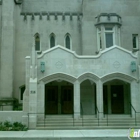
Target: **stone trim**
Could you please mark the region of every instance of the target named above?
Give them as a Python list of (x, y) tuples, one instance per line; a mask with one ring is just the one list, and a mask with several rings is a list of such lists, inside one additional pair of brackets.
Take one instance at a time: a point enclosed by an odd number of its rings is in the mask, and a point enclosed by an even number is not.
[(15, 2), (15, 4), (22, 4), (23, 0), (14, 0)]
[(137, 56), (132, 53), (132, 52), (125, 49), (119, 46), (115, 45), (112, 47), (106, 49), (98, 53), (98, 55), (94, 56), (88, 56), (84, 55), (82, 56), (77, 54), (73, 51), (65, 48), (65, 47), (58, 45), (48, 50), (42, 52), (42, 54), (37, 56), (37, 58), (41, 58), (42, 57), (46, 54), (56, 49), (60, 49), (59, 48), (64, 50), (72, 54), (77, 58), (82, 59), (84, 58), (85, 59), (98, 58), (102, 56), (103, 54), (108, 52), (114, 49), (118, 49), (130, 55), (134, 58), (137, 59)]
[[(121, 15), (120, 17), (118, 14), (114, 13), (102, 13), (95, 17), (97, 20), (97, 24), (96, 22), (95, 26), (102, 24), (118, 24), (120, 27), (122, 23)], [(111, 17), (116, 17), (118, 18), (114, 21), (111, 20)], [(106, 21), (105, 23), (103, 19), (102, 21), (102, 17), (106, 17)]]
[(102, 77), (101, 76), (101, 80), (104, 84), (105, 83), (111, 80), (117, 79), (128, 82), (129, 83), (130, 83), (135, 80), (137, 81), (137, 79), (136, 78), (129, 75), (117, 72), (118, 73), (113, 73), (106, 75)]
[[(42, 13), (38, 12), (33, 12), (35, 13), (29, 12), (21, 12), (20, 16), (21, 15), (24, 16), (24, 20), (27, 20), (27, 16), (33, 16), (34, 14), (34, 17), (37, 16), (41, 17), (38, 19), (42, 20), (42, 16), (47, 16), (47, 20), (50, 20), (50, 16), (54, 16), (54, 20), (58, 20), (58, 16), (62, 16), (62, 20), (65, 20), (65, 16), (69, 16), (71, 21), (72, 19), (73, 21), (73, 17), (76, 16), (77, 16), (77, 20), (81, 20), (80, 19), (83, 15), (83, 13), (78, 13), (72, 12), (74, 13), (70, 12), (64, 12), (66, 13), (58, 12), (40, 12)], [(32, 20), (35, 20), (35, 18), (32, 18)]]

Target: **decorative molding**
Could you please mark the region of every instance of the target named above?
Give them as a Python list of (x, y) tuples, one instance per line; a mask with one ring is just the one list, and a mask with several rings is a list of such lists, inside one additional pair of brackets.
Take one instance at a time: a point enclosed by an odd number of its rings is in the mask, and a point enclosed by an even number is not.
[(65, 20), (65, 17), (68, 16), (70, 17), (70, 20), (73, 20), (73, 16), (77, 16), (77, 20), (80, 20), (80, 17), (84, 16), (83, 15), (83, 13), (68, 12), (63, 13), (61, 12), (40, 12), (42, 13), (38, 12), (22, 12), (21, 15), (25, 17), (24, 18), (25, 21), (26, 19), (28, 18), (24, 16), (27, 16), (32, 16), (32, 20), (35, 20), (35, 16), (39, 16), (39, 19), (42, 20), (42, 16), (47, 16), (47, 20), (50, 20), (50, 16), (54, 16), (54, 20), (57, 20), (58, 18), (58, 16), (62, 16), (62, 20)]
[(65, 14), (63, 12), (62, 19), (63, 20), (65, 20)]
[(24, 14), (24, 20), (27, 20), (27, 16), (28, 15)]
[(50, 15), (51, 14), (47, 13), (47, 20), (50, 20)]
[(74, 19), (73, 18), (72, 14), (70, 14), (70, 20)]
[(55, 20), (59, 19), (57, 17), (57, 13), (55, 13), (54, 18), (55, 16)]
[(35, 18), (34, 19), (34, 14), (32, 14), (32, 18), (30, 19), (34, 20)]
[(42, 13), (40, 13), (39, 18), (41, 21), (42, 19)]
[(15, 2), (15, 4), (22, 4), (23, 0), (14, 0)]
[[(117, 24), (121, 26), (122, 23), (121, 18), (118, 14), (114, 13), (102, 13), (95, 17), (97, 19), (97, 23), (94, 25), (107, 24)], [(112, 17), (116, 17), (116, 19), (110, 18)], [(104, 17), (106, 17), (106, 21), (105, 18)]]

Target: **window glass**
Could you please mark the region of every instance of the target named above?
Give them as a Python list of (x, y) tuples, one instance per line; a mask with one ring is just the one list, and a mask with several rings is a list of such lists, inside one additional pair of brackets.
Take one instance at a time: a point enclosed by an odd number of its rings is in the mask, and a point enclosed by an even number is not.
[(101, 33), (99, 33), (99, 37), (100, 49), (102, 49), (102, 44)]
[(108, 48), (112, 46), (113, 46), (113, 34), (111, 33), (107, 33), (105, 34), (106, 42), (106, 48)]
[(40, 39), (38, 35), (35, 37), (35, 50), (38, 51), (40, 50)]
[(51, 48), (55, 46), (55, 39), (53, 35), (52, 35), (50, 39), (50, 46)]
[(139, 35), (136, 34), (132, 35), (133, 48), (138, 48), (138, 36)]
[(70, 49), (70, 38), (67, 34), (66, 39), (66, 48)]

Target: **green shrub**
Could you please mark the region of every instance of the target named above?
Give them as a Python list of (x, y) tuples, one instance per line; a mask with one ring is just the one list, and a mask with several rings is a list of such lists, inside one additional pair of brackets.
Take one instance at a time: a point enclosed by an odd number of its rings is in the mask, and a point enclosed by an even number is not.
[(8, 121), (3, 122), (5, 123), (0, 122), (0, 131), (26, 131), (29, 129), (27, 127), (20, 122), (16, 122), (12, 123)]

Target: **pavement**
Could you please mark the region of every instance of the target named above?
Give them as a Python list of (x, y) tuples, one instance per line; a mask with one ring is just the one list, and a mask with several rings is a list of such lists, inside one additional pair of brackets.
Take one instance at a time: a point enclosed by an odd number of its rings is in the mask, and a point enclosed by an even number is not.
[(116, 130), (110, 129), (107, 129), (103, 130), (36, 130), (20, 131), (0, 131), (0, 139), (3, 138), (3, 139), (6, 138), (73, 138), (71, 137), (76, 138), (98, 138), (96, 137), (100, 138), (107, 137), (113, 138), (111, 137), (116, 138), (123, 137), (128, 139), (128, 133), (129, 133), (128, 129), (114, 129)]

